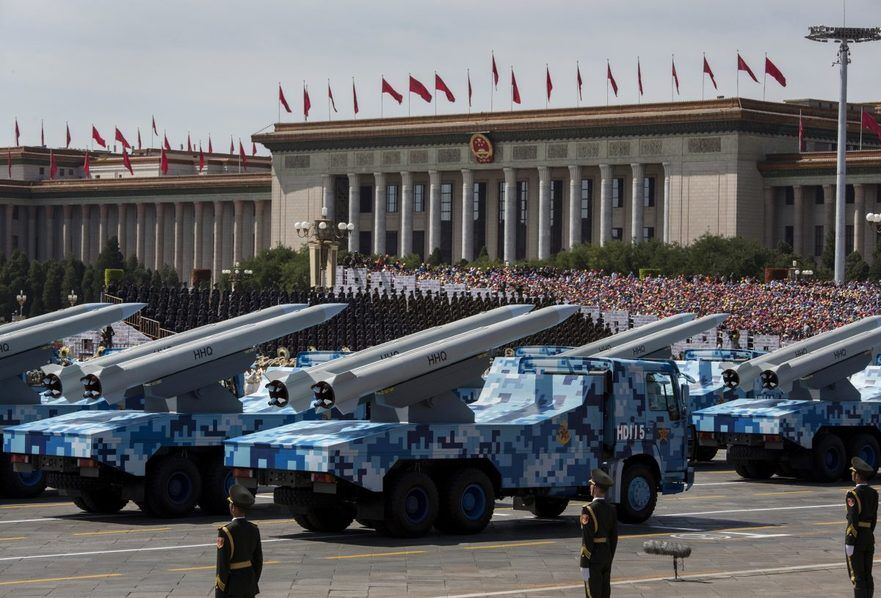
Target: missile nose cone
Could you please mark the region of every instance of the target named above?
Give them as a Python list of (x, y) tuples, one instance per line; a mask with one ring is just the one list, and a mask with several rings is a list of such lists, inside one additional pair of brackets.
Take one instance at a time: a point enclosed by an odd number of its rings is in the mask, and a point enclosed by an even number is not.
[(515, 317), (521, 315), (528, 313), (534, 309), (534, 305), (530, 304), (513, 304), (503, 307)]
[(346, 308), (349, 304), (339, 303), (331, 303), (323, 305), (324, 309), (324, 312), (327, 316), (327, 320), (335, 316)]
[(133, 315), (148, 305), (145, 303), (124, 303), (120, 304), (121, 310), (123, 314), (123, 320)]
[(551, 310), (557, 314), (558, 322), (562, 322), (581, 310), (579, 305), (556, 305), (544, 309), (547, 310)]
[(309, 304), (297, 303), (295, 304), (280, 304), (276, 307), (280, 312), (282, 314), (294, 313), (302, 310), (308, 307)]

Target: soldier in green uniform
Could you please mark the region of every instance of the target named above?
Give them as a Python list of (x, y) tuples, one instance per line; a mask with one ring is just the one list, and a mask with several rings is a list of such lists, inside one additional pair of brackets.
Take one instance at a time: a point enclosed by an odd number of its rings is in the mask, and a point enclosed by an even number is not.
[(874, 530), (877, 522), (878, 492), (867, 484), (868, 480), (876, 471), (859, 457), (854, 457), (851, 462), (852, 479), (857, 485), (846, 493), (847, 524), (845, 540), (845, 548), (848, 570), (854, 589), (854, 597), (859, 598), (867, 598), (873, 596), (874, 588), (872, 573), (872, 565), (874, 554)]
[(580, 565), (587, 598), (608, 598), (611, 594), (610, 581), (612, 562), (615, 554), (618, 537), (616, 508), (607, 502), (606, 495), (609, 488), (615, 484), (612, 478), (599, 468), (591, 471), (590, 489), (593, 502), (583, 506), (581, 516), (582, 538)]
[(246, 520), (245, 515), (255, 501), (253, 495), (243, 486), (236, 484), (230, 488), (228, 501), (232, 521), (218, 529), (217, 544), (217, 553), (215, 587), (215, 598), (252, 598), (259, 593), (258, 582), (262, 571), (263, 561), (260, 533), (256, 525)]

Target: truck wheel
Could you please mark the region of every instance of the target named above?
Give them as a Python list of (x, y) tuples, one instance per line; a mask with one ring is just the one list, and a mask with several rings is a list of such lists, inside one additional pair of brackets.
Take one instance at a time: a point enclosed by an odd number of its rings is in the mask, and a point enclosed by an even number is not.
[(847, 459), (845, 447), (841, 439), (836, 434), (827, 434), (817, 441), (813, 450), (813, 480), (820, 482), (832, 482), (841, 478), (847, 469)]
[(87, 490), (83, 490), (81, 495), (74, 498), (73, 502), (78, 508), (89, 513), (98, 514), (111, 514), (119, 511), (126, 506), (129, 501), (122, 498), (120, 489), (114, 489), (110, 487), (98, 487)]
[(699, 462), (708, 462), (713, 460), (718, 452), (718, 447), (711, 447), (697, 446), (694, 453), (695, 460)]
[(628, 523), (640, 523), (648, 519), (653, 512), (657, 501), (657, 483), (654, 475), (650, 468), (641, 464), (635, 464), (627, 467), (623, 475), (620, 495), (621, 499), (618, 510), (618, 518), (622, 521)]
[(354, 514), (353, 509), (344, 505), (339, 505), (333, 508), (327, 508), (317, 509), (311, 512), (307, 517), (313, 523), (312, 531), (323, 532), (340, 532), (348, 528), (354, 520)]
[(229, 489), (235, 482), (231, 469), (213, 459), (203, 467), (203, 482), (201, 494), (198, 503), (201, 509), (207, 513), (218, 515), (224, 515), (228, 513), (228, 503)]
[(477, 469), (465, 469), (452, 475), (444, 481), (438, 516), (434, 527), (444, 533), (475, 534), (486, 528), (492, 517), (494, 509), (494, 488), (486, 474)]
[(196, 465), (188, 459), (181, 456), (173, 455), (161, 459), (148, 474), (145, 489), (146, 501), (159, 517), (181, 517), (191, 514), (195, 508), (202, 491), (202, 480)]
[(46, 489), (46, 481), (44, 473), (38, 470), (30, 473), (23, 473), (15, 472), (8, 454), (4, 453), (0, 453), (0, 495), (10, 498), (33, 498), (40, 495)]
[(406, 472), (392, 479), (386, 495), (386, 515), (385, 524), (391, 536), (402, 537), (417, 537), (425, 535), (435, 523), (439, 507), (437, 489), (430, 477), (423, 473), (415, 472)]
[(536, 517), (543, 518), (555, 518), (561, 515), (566, 510), (570, 500), (556, 497), (536, 497), (533, 506), (531, 510)]
[[(859, 457), (876, 470), (879, 465), (879, 458), (881, 458), (881, 449), (877, 440), (871, 435), (864, 432), (853, 437), (848, 446), (848, 457)], [(874, 472), (870, 478), (874, 477)]]

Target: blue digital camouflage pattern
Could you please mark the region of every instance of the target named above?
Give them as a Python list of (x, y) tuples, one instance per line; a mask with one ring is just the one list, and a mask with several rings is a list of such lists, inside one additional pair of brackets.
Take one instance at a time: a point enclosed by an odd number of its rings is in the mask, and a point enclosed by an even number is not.
[(572, 349), (572, 347), (547, 345), (538, 345), (534, 346), (525, 346), (515, 347), (514, 352), (514, 357), (535, 356), (553, 356)]
[[(564, 496), (587, 483), (590, 471), (604, 460), (603, 443), (612, 447), (612, 459), (644, 453), (655, 457), (672, 491), (682, 490), (686, 479), (686, 446), (682, 424), (674, 429), (666, 410), (649, 412), (645, 399), (647, 373), (654, 372), (666, 373), (675, 385), (675, 369), (670, 362), (595, 360), (580, 358), (512, 357), (496, 359), (489, 371), (478, 401), (469, 406), (475, 411), (475, 423), (446, 424), (376, 423), (368, 421), (301, 422), (224, 441), (226, 466), (329, 473), (375, 492), (382, 490), (383, 477), (399, 459), (487, 458), (499, 470), (503, 488), (547, 488)], [(593, 371), (611, 369), (614, 382), (611, 411), (603, 422), (606, 376)]]
[(334, 351), (306, 351), (297, 353), (296, 360), (297, 367), (303, 369), (328, 362), (351, 354), (350, 352)]

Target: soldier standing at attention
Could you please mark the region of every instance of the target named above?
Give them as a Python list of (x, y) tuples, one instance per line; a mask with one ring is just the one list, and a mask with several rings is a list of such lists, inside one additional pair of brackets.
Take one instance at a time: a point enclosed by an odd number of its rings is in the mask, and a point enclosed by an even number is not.
[(845, 548), (848, 570), (854, 589), (854, 597), (859, 598), (869, 598), (873, 596), (874, 588), (872, 573), (872, 565), (874, 554), (874, 530), (877, 522), (878, 492), (866, 483), (875, 470), (859, 457), (854, 457), (851, 462), (852, 479), (856, 483), (856, 487), (846, 492), (846, 518), (847, 524), (845, 540)]
[(593, 501), (589, 504), (583, 506), (581, 515), (582, 539), (580, 565), (587, 598), (608, 598), (611, 594), (610, 581), (612, 562), (615, 554), (618, 537), (616, 508), (605, 500), (608, 489), (614, 485), (612, 478), (598, 467), (591, 471), (590, 490)]
[(218, 548), (215, 583), (215, 598), (252, 598), (259, 593), (258, 582), (262, 571), (263, 561), (261, 541), (258, 527), (245, 519), (246, 512), (255, 502), (253, 495), (243, 486), (236, 484), (230, 488), (228, 501), (232, 521), (219, 529), (216, 544)]

